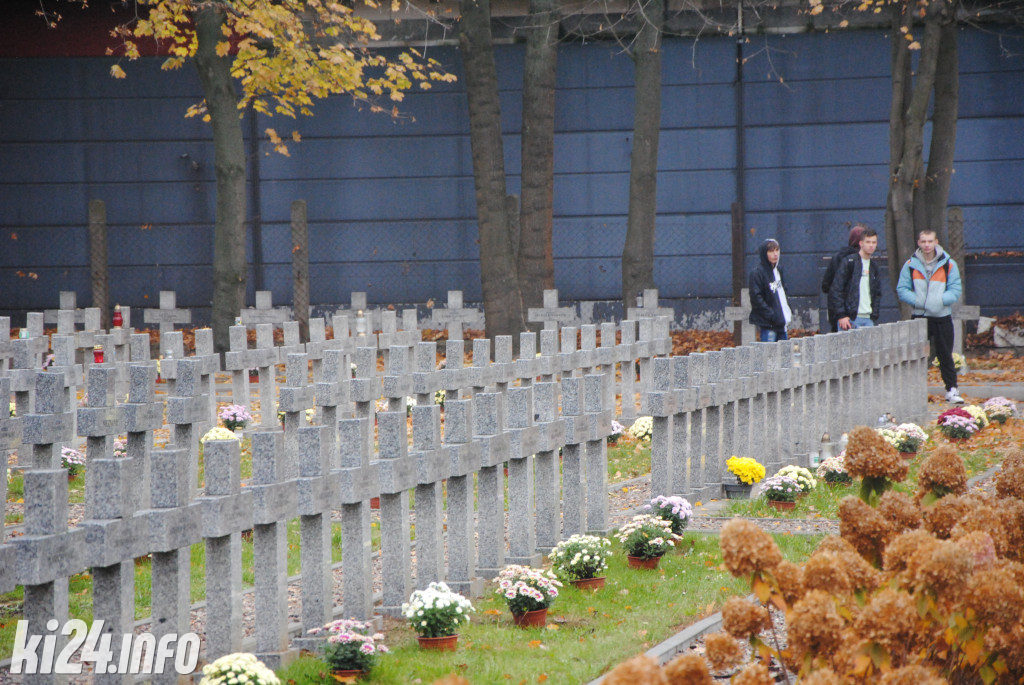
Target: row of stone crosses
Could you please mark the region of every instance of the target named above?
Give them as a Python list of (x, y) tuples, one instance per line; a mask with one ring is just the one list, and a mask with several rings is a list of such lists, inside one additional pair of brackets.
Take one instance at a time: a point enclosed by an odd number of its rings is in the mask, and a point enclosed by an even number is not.
[[(123, 308), (120, 329), (77, 331), (75, 309), (57, 310), (58, 333), (46, 338), (41, 325), (46, 315), (30, 315), (25, 337), (9, 340), (10, 320), (0, 320), (9, 368), (0, 373), (0, 392), (15, 396), (16, 416), (0, 415), (0, 451), (18, 450), (24, 481), (24, 521), (17, 536), (0, 545), (0, 591), (24, 585), (24, 617), (35, 625), (68, 617), (68, 577), (89, 568), (93, 574), (94, 618), (104, 618), (114, 632), (132, 627), (134, 559), (152, 555), (152, 631), (156, 634), (189, 630), (189, 546), (205, 541), (207, 574), (207, 658), (239, 650), (242, 642), (240, 532), (252, 528), (256, 550), (256, 646), (272, 662), (288, 651), (288, 585), (284, 561), (288, 519), (299, 515), (302, 562), (302, 624), (317, 627), (333, 617), (330, 514), (342, 510), (344, 615), (368, 617), (374, 613), (368, 500), (380, 497), (384, 612), (397, 612), (410, 593), (409, 492), (416, 491), (418, 586), (442, 578), (464, 593), (509, 561), (539, 564), (539, 549), (553, 547), (562, 532), (608, 529), (605, 438), (610, 428), (615, 394), (636, 398), (634, 363), (638, 358), (641, 377), (649, 377), (653, 357), (670, 352), (667, 317), (603, 325), (582, 327), (579, 350), (574, 327), (521, 335), (521, 356), (514, 360), (508, 335), (489, 340), (473, 340), (473, 366), (464, 366), (464, 340), (449, 339), (444, 369), (436, 368), (436, 344), (419, 342), (418, 331), (393, 328), (394, 312), (383, 312), (381, 333), (363, 333), (357, 316), (355, 336), (345, 314), (333, 317), (335, 338), (325, 340), (323, 319), (310, 321), (310, 343), (292, 343), (296, 322), (285, 322), (285, 346), (273, 347), (272, 323), (255, 322), (256, 348), (247, 348), (247, 323), (232, 327), (225, 367), (235, 379), (259, 368), (261, 398), (276, 395), (285, 430), (279, 430), (275, 411), (272, 429), (251, 431), (252, 479), (242, 488), (238, 440), (207, 441), (203, 455), (203, 490), (198, 490), (199, 437), (213, 420), (220, 356), (213, 353), (210, 329), (196, 329), (195, 355), (184, 356), (181, 332), (164, 328), (159, 373), (168, 380), (163, 401), (156, 394), (157, 363), (150, 360), (149, 335), (131, 332), (131, 311)], [(68, 484), (60, 452), (76, 435), (86, 438), (86, 517), (75, 528), (68, 527)], [(483, 502), (504, 502), (502, 466), (508, 462), (510, 528), (506, 539), (504, 506), (475, 509), (474, 476)], [(437, 389), (447, 391), (442, 443), (440, 408), (431, 402)], [(112, 458), (113, 438), (125, 433), (127, 458)], [(166, 449), (154, 449), (154, 432), (167, 427), (170, 433)], [(106, 354), (83, 365), (77, 358), (99, 344)], [(406, 417), (406, 397), (415, 397), (410, 446)], [(304, 411), (314, 406), (320, 411), (319, 425), (305, 426)], [(285, 384), (275, 389), (273, 365), (285, 363)], [(565, 467), (565, 501), (559, 484), (559, 455), (564, 449)], [(625, 369), (618, 388), (609, 382), (618, 363)], [(85, 386), (85, 405), (75, 410), (77, 389)], [(96, 680), (125, 682), (123, 677), (97, 673)], [(48, 348), (54, 357), (45, 372), (39, 371)], [(156, 324), (184, 323), (176, 312)], [(88, 330), (96, 313), (85, 311), (82, 321)], [(49, 673), (27, 681), (55, 682)], [(382, 395), (389, 411), (374, 411)], [(378, 355), (384, 355), (384, 373), (377, 372)]]
[[(786, 459), (817, 430), (861, 418), (872, 404), (897, 405), (908, 395), (921, 396), (925, 346), (922, 322), (909, 322), (807, 340), (671, 358), (666, 316), (605, 324), (580, 328), (551, 329), (522, 335), (517, 360), (509, 336), (472, 341), (473, 365), (464, 366), (465, 341), (449, 338), (444, 368), (436, 368), (436, 344), (420, 342), (413, 330), (352, 331), (351, 317), (334, 317), (335, 337), (318, 348), (320, 325), (311, 320), (309, 343), (273, 348), (272, 323), (256, 323), (257, 347), (245, 346), (246, 323), (232, 328), (232, 348), (224, 357), (233, 378), (260, 368), (260, 397), (276, 397), (285, 430), (271, 409), (273, 426), (251, 431), (252, 476), (243, 488), (238, 440), (208, 441), (203, 450), (203, 490), (198, 489), (199, 437), (213, 421), (219, 363), (208, 328), (196, 330), (196, 354), (184, 356), (180, 331), (166, 331), (160, 373), (168, 378), (164, 399), (156, 394), (156, 361), (149, 361), (149, 337), (129, 328), (92, 334), (111, 356), (84, 369), (76, 359), (81, 331), (50, 336), (54, 360), (48, 372), (39, 372), (44, 347), (32, 337), (10, 340), (11, 368), (0, 374), (0, 390), (16, 397), (16, 418), (0, 413), (0, 451), (18, 450), (24, 481), (24, 521), (17, 536), (0, 545), (0, 591), (24, 585), (24, 617), (39, 624), (68, 618), (68, 577), (89, 568), (93, 576), (94, 614), (116, 632), (131, 632), (134, 613), (134, 559), (152, 556), (151, 632), (158, 635), (190, 630), (190, 547), (206, 544), (206, 659), (246, 648), (273, 665), (297, 647), (288, 618), (287, 521), (300, 518), (301, 631), (322, 625), (336, 615), (360, 617), (397, 612), (413, 588), (409, 494), (416, 494), (415, 586), (443, 579), (459, 592), (473, 594), (506, 563), (539, 564), (539, 554), (573, 532), (608, 532), (607, 437), (619, 395), (624, 421), (636, 414), (638, 393), (655, 421), (651, 476), (674, 495), (720, 490), (726, 445), (760, 449), (774, 461)], [(87, 439), (85, 519), (69, 529), (67, 473), (60, 467), (61, 447), (76, 435)], [(252, 529), (255, 561), (254, 615), (242, 612), (241, 532)], [(369, 499), (380, 497), (380, 595), (375, 594)], [(331, 537), (332, 514), (341, 510), (341, 601), (335, 601)], [(127, 458), (112, 458), (112, 440), (125, 433)], [(165, 449), (154, 449), (154, 432), (167, 427), (171, 433)], [(443, 438), (440, 407), (432, 402), (436, 390), (446, 390)], [(285, 381), (279, 389), (272, 384), (275, 364), (285, 364)], [(247, 619), (255, 626), (251, 644), (243, 641), (242, 626)], [(409, 440), (406, 398), (416, 398)], [(74, 410), (76, 389), (85, 385), (85, 406)], [(319, 420), (306, 426), (304, 412), (315, 405)], [(95, 682), (127, 682), (124, 677), (103, 673)], [(57, 682), (50, 674), (26, 682)], [(383, 395), (386, 411), (374, 406)]]

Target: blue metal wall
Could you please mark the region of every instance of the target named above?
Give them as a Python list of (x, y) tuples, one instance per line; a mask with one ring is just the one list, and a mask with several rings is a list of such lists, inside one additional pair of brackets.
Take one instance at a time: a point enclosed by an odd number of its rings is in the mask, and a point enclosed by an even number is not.
[[(77, 289), (82, 305), (90, 302), (86, 210), (90, 199), (106, 200), (110, 230), (111, 300), (138, 307), (153, 307), (160, 289), (178, 290), (179, 304), (200, 309), (209, 305), (214, 206), (213, 153), (207, 125), (182, 115), (200, 96), (194, 71), (160, 72), (158, 58), (127, 65), (128, 79), (110, 79), (110, 59), (0, 59), (0, 312), (54, 307), (59, 289)], [(282, 304), (290, 299), (290, 203), (299, 197), (308, 201), (311, 248), (311, 298), (314, 304), (346, 303), (352, 290), (368, 290), (371, 302), (418, 303), (460, 287), (471, 302), (481, 296), (467, 111), (461, 81), (405, 97), (400, 120), (361, 109), (342, 97), (317, 105), (313, 119), (245, 119), (248, 137), (256, 131), (259, 206), (249, 208), (262, 225), (262, 283)], [(781, 240), (789, 288), (796, 295), (815, 295), (821, 258), (844, 243), (848, 221), (864, 221), (881, 230), (887, 183), (890, 42), (880, 31), (842, 33), (752, 37), (743, 47), (745, 173), (748, 255), (765, 236)], [(659, 186), (656, 279), (664, 297), (689, 299), (688, 310), (718, 309), (731, 292), (729, 206), (736, 198), (736, 47), (734, 39), (666, 39)], [(557, 285), (565, 299), (618, 299), (620, 286), (619, 258), (625, 233), (633, 98), (633, 63), (614, 46), (567, 44), (560, 47), (555, 152), (555, 248)], [(951, 203), (965, 208), (968, 250), (1024, 249), (1024, 135), (1024, 43), (973, 30), (961, 31), (961, 111)], [(498, 48), (508, 192), (519, 190), (522, 45)], [(994, 266), (969, 266), (973, 299), (988, 314), (1007, 313), (1024, 305), (1024, 288), (1005, 288), (1005, 280), (1022, 266), (997, 261)], [(275, 154), (262, 132), (270, 126), (283, 136), (298, 128), (303, 142), (289, 144), (290, 157)], [(429, 53), (461, 77), (460, 57), (455, 48), (431, 48)]]

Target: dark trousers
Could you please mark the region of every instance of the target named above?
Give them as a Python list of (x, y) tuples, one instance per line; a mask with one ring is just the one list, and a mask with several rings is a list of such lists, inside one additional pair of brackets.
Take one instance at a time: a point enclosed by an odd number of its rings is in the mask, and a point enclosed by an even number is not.
[[(925, 317), (927, 322), (927, 333), (931, 346), (932, 353), (938, 358), (940, 373), (947, 392), (950, 388), (957, 387), (957, 376), (953, 359), (954, 326), (951, 315), (943, 317)], [(912, 318), (923, 318), (916, 316)]]

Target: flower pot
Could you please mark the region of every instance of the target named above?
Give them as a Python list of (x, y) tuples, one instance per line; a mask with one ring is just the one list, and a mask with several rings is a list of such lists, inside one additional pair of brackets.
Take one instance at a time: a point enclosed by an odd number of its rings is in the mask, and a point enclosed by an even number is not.
[(773, 507), (777, 510), (790, 510), (794, 509), (796, 505), (795, 501), (791, 502), (783, 501), (768, 500), (768, 504)]
[(513, 623), (518, 626), (523, 628), (534, 627), (545, 627), (548, 609), (546, 608), (536, 610), (523, 613), (512, 613)]
[(249, 373), (249, 379), (250, 383), (258, 383), (259, 381), (259, 376), (258, 372), (254, 373)]
[(652, 570), (656, 568), (660, 562), (661, 557), (655, 557), (646, 559), (639, 557), (627, 555), (628, 564), (630, 568), (639, 569)]
[(421, 649), (439, 651), (456, 651), (457, 647), (458, 634), (435, 637), (417, 637)]
[(370, 500), (370, 508), (373, 510), (380, 510), (380, 497), (372, 497)]
[(947, 440), (952, 443), (957, 444), (964, 443), (968, 441), (970, 437), (947, 437)]
[(916, 451), (900, 451), (899, 453), (902, 458), (907, 459), (911, 459), (915, 457), (917, 453)]
[(581, 590), (595, 590), (595, 591), (604, 587), (606, 578), (604, 576), (600, 577), (587, 578), (570, 580), (569, 583)]
[(749, 499), (753, 485), (740, 482), (738, 483), (723, 483), (722, 486), (724, 494), (726, 499)]
[(363, 670), (355, 669), (332, 669), (332, 675), (335, 680), (340, 683), (356, 683), (364, 674)]

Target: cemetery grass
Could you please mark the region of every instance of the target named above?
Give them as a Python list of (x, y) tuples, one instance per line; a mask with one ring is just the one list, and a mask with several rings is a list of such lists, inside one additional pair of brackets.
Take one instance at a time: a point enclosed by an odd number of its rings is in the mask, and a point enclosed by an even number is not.
[[(586, 683), (631, 656), (647, 650), (700, 619), (720, 610), (727, 598), (749, 594), (749, 584), (723, 570), (717, 535), (687, 533), (676, 551), (666, 554), (656, 571), (629, 570), (620, 545), (613, 542), (614, 555), (610, 558), (605, 589), (585, 593), (567, 584), (549, 610), (546, 628), (521, 629), (514, 627), (504, 601), (493, 593), (493, 584), (489, 584), (484, 597), (472, 600), (476, 609), (469, 624), (461, 629), (457, 651), (447, 653), (420, 651), (414, 633), (402, 619), (385, 620), (385, 643), (393, 651), (381, 657), (366, 683), (388, 685), (431, 682), (451, 672), (466, 677), (472, 683)], [(306, 656), (279, 673), (282, 682), (291, 685), (329, 685), (334, 682), (324, 661)], [(807, 559), (822, 537), (786, 534), (774, 536), (786, 558), (796, 561)]]
[[(847, 495), (858, 496), (860, 484), (857, 480), (848, 485), (832, 487), (819, 478), (816, 488), (798, 499), (794, 510), (780, 511), (770, 506), (762, 496), (746, 500), (732, 500), (725, 511), (726, 515), (759, 518), (811, 519), (816, 518), (838, 519), (838, 502)], [(1024, 429), (1022, 420), (1011, 419), (1005, 426), (991, 425), (958, 450), (964, 461), (968, 479), (981, 474), (1002, 462), (1003, 451), (1019, 443)], [(917, 489), (917, 476), (921, 465), (930, 453), (942, 444), (948, 444), (935, 429), (920, 451), (909, 463), (909, 472), (907, 478), (894, 486), (894, 490), (914, 495)]]

